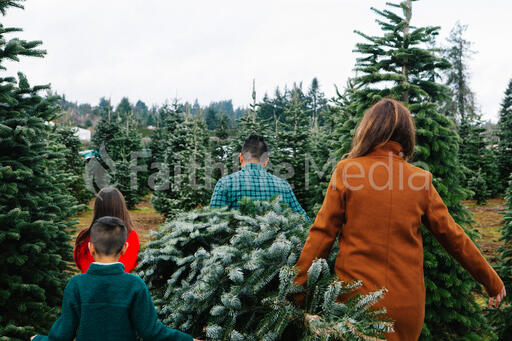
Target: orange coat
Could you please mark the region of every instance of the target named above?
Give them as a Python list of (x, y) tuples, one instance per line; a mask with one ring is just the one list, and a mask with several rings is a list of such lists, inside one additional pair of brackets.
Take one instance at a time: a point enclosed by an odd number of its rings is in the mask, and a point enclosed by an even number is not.
[(389, 142), (364, 157), (341, 160), (333, 174), (322, 206), (311, 229), (297, 264), (299, 272), (296, 282), (303, 285), (307, 278), (307, 271), (315, 258), (327, 258), (338, 232), (342, 232), (339, 241), (340, 250), (335, 263), (335, 271), (341, 279), (346, 281), (357, 279), (364, 281), (360, 293), (366, 293), (384, 287), (389, 290), (378, 305), (387, 308), (387, 314), (395, 323), (395, 332), (387, 335), (388, 340), (418, 340), (424, 320), (425, 294), (423, 267), (423, 248), (420, 224), (424, 224), (441, 244), (476, 280), (484, 285), (489, 295), (496, 296), (504, 286), (501, 280), (460, 226), (456, 224), (433, 185), (431, 174), (406, 162), (400, 155), (401, 147), (397, 142)]

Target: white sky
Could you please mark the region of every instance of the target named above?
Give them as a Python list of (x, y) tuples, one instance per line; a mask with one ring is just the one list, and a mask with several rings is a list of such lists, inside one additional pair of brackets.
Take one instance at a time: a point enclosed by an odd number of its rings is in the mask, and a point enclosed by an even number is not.
[[(8, 65), (10, 73), (19, 69), (27, 74), (32, 84), (51, 83), (54, 90), (65, 94), (68, 100), (97, 104), (101, 96), (110, 97), (116, 105), (122, 96), (128, 96), (133, 103), (139, 98), (149, 105), (161, 103), (177, 96), (186, 102), (198, 98), (201, 104), (231, 98), (236, 106), (250, 103), (252, 79), (256, 79), (258, 100), (267, 92), (272, 93), (276, 86), (290, 85), (296, 80), (308, 85), (313, 77), (318, 77), (322, 89), (330, 98), (334, 93), (334, 83), (343, 88), (354, 67), (356, 55), (352, 51), (356, 42), (362, 41), (352, 30), (357, 29), (367, 33), (379, 32), (371, 6), (383, 10), (386, 0), (195, 0), (179, 1), (157, 0), (27, 0), (25, 10), (11, 9), (2, 20), (4, 26), (22, 27), (25, 32), (19, 35), (23, 39), (43, 41), (48, 54), (45, 59), (24, 59), (20, 65)], [(504, 0), (484, 1), (478, 0), (423, 0), (413, 4), (413, 25), (438, 25), (442, 27), (439, 42), (443, 42), (457, 20), (469, 26), (465, 37), (474, 43), (472, 48), (477, 51), (470, 63), (472, 87), (485, 118), (496, 121), (505, 88), (512, 75), (512, 48), (510, 44), (512, 1)]]

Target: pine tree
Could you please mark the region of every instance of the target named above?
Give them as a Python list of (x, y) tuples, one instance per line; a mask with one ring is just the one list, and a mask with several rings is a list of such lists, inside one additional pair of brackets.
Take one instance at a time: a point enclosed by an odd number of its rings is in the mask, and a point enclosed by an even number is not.
[[(61, 301), (64, 287), (68, 278), (69, 263), (72, 252), (68, 231), (74, 227), (70, 219), (77, 211), (76, 203), (65, 187), (70, 175), (60, 168), (65, 157), (60, 144), (56, 145), (52, 139), (52, 128), (46, 123), (57, 118), (56, 96), (40, 95), (41, 91), (46, 90), (48, 86), (31, 86), (24, 74), (18, 73), (18, 78), (6, 76), (0, 77), (0, 193), (0, 340), (26, 340), (37, 332), (45, 332), (54, 318)], [(6, 73), (6, 60), (18, 62), (21, 56), (44, 57), (45, 51), (38, 49), (42, 42), (36, 41), (27, 41), (15, 38), (9, 39), (9, 35), (21, 30), (0, 25), (0, 69)], [(20, 0), (0, 1), (0, 11), (4, 16), (10, 7), (23, 8)]]
[(506, 182), (510, 173), (512, 173), (512, 79), (511, 79), (505, 92), (505, 96), (501, 105), (500, 116), (498, 123), (498, 136), (499, 138), (497, 155), (500, 174), (501, 189), (506, 189)]
[(107, 170), (107, 178), (97, 181), (103, 186), (110, 185), (114, 186), (122, 192), (125, 198), (128, 207), (133, 208), (147, 191), (147, 185), (148, 172), (146, 168), (146, 160), (139, 154), (142, 148), (141, 137), (137, 130), (135, 121), (131, 113), (127, 113), (120, 111), (116, 113), (112, 113), (109, 106), (102, 113), (102, 117), (97, 126), (92, 139), (93, 146), (99, 151), (103, 168)]
[(169, 218), (175, 216), (178, 212), (203, 206), (208, 204), (215, 184), (212, 177), (211, 156), (208, 152), (209, 138), (206, 125), (200, 113), (192, 115), (188, 109), (182, 120), (177, 118), (176, 122), (180, 121), (168, 136), (168, 142), (164, 154), (163, 164), (157, 175), (156, 187), (153, 193), (152, 202), (155, 209)]
[(84, 181), (84, 169), (85, 171), (84, 163), (80, 156), (81, 143), (79, 139), (75, 134), (75, 129), (64, 126), (57, 126), (55, 132), (55, 141), (64, 147), (65, 157), (65, 161), (63, 164), (63, 168), (68, 173), (72, 175), (67, 186), (67, 187), (78, 203), (86, 205), (94, 195), (86, 187)]
[(497, 250), (500, 253), (499, 262), (495, 268), (504, 282), (506, 290), (508, 295), (504, 299), (505, 304), (501, 306), (500, 310), (493, 310), (490, 312), (491, 316), (491, 320), (498, 333), (499, 339), (504, 341), (512, 339), (512, 305), (510, 304), (512, 301), (510, 294), (512, 291), (512, 173), (509, 179), (508, 188), (506, 192), (506, 205), (507, 209), (504, 213), (503, 226), (500, 231), (502, 236), (500, 239), (505, 244)]
[[(341, 154), (348, 152), (357, 123), (368, 108), (382, 98), (392, 97), (403, 102), (411, 110), (415, 123), (417, 144), (414, 163), (432, 172), (435, 185), (455, 220), (462, 225), (469, 223), (469, 213), (460, 202), (466, 195), (466, 191), (458, 180), (463, 177), (457, 156), (459, 139), (452, 121), (439, 112), (438, 104), (444, 101), (448, 93), (447, 88), (438, 82), (437, 74), (451, 66), (448, 61), (438, 56), (439, 51), (431, 46), (434, 38), (438, 33), (439, 27), (415, 27), (411, 25), (412, 1), (408, 0), (397, 3), (387, 3), (390, 8), (382, 11), (372, 8), (379, 18), (378, 22), (383, 32), (382, 36), (372, 36), (356, 31), (366, 42), (357, 44), (355, 52), (361, 54), (356, 63), (356, 76), (353, 81), (354, 87), (342, 109), (348, 119), (339, 129), (338, 133), (341, 137), (340, 148)], [(423, 233), (424, 249), (424, 267), (426, 290), (426, 314), (422, 336), (423, 340), (440, 339), (445, 340), (467, 338), (479, 338), (491, 332), (472, 293), (479, 288), (470, 275), (461, 268), (459, 264), (446, 253), (435, 239), (428, 233)], [(393, 10), (398, 8), (402, 13)]]
[[(306, 175), (305, 173), (306, 157), (309, 150), (309, 137), (310, 119), (305, 109), (305, 102), (301, 97), (301, 90), (294, 85), (293, 89), (289, 94), (290, 97), (286, 106), (280, 122), (278, 122), (278, 128), (275, 143), (272, 147), (272, 155), (270, 168), (274, 174), (289, 181), (298, 200), (301, 205), (305, 205), (309, 190), (306, 186)], [(309, 212), (309, 207), (304, 207), (304, 209)]]
[(253, 202), (246, 199), (242, 200), (239, 210), (214, 209), (198, 210), (182, 214), (162, 227), (153, 237), (141, 254), (141, 261), (138, 269), (140, 275), (148, 285), (161, 319), (168, 326), (180, 329), (202, 339), (223, 340), (368, 340), (373, 336), (382, 338), (382, 333), (390, 330), (391, 324), (378, 318), (383, 310), (371, 311), (370, 307), (385, 293), (383, 289), (365, 296), (356, 296), (350, 302), (338, 303), (337, 298), (340, 294), (350, 292), (360, 286), (361, 282), (345, 283), (334, 281), (325, 260), (317, 260), (308, 272), (306, 308), (301, 310), (286, 298), (302, 289), (293, 283), (296, 273), (293, 267), (299, 255), (307, 234), (304, 220), (277, 199), (270, 202)]

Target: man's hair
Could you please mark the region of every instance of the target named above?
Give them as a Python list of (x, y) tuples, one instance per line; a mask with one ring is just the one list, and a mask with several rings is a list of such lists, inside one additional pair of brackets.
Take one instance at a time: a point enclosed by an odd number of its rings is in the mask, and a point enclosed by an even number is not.
[(252, 134), (246, 138), (241, 152), (245, 160), (257, 159), (261, 162), (265, 161), (268, 156), (268, 147), (264, 140), (262, 136)]
[(98, 254), (105, 256), (112, 256), (120, 253), (127, 239), (127, 229), (123, 221), (117, 217), (105, 216), (96, 220), (92, 225), (90, 231), (90, 240)]

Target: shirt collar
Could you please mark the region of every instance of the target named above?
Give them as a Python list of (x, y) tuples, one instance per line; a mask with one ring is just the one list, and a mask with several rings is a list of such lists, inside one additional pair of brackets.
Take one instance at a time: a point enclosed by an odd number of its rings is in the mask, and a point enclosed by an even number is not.
[(247, 163), (242, 167), (242, 171), (258, 171), (263, 172), (265, 171), (265, 167), (262, 165), (258, 163)]
[(400, 144), (394, 141), (389, 141), (387, 142), (381, 146), (377, 147), (371, 152), (367, 155), (374, 156), (387, 156), (390, 154), (395, 157), (398, 157), (403, 158), (402, 147)]
[(122, 274), (125, 272), (124, 269), (124, 264), (123, 264), (119, 262), (107, 264), (108, 263), (102, 263), (92, 262), (87, 271), (87, 274), (98, 275), (109, 275)]

